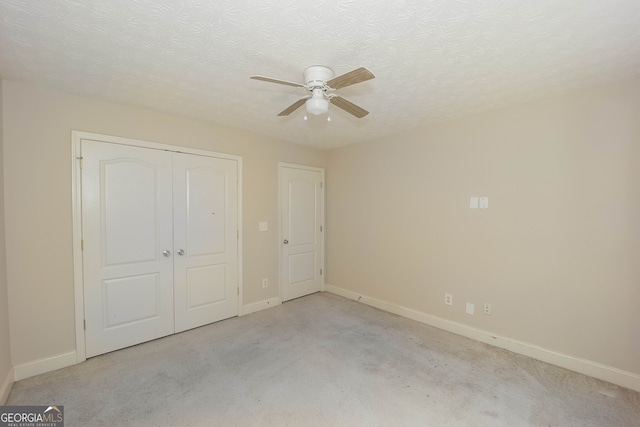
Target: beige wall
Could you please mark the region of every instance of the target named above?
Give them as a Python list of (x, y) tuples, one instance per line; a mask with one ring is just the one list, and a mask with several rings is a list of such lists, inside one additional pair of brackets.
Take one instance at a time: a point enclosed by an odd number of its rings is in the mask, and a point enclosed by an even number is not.
[[(277, 203), (277, 161), (327, 167), (327, 283), (541, 347), (640, 374), (640, 311), (635, 307), (640, 298), (640, 167), (640, 81), (541, 102), (334, 150), (327, 153), (193, 120), (72, 96), (5, 81), (2, 86), (4, 142), (4, 208), (6, 228), (7, 274), (13, 364), (18, 365), (71, 351), (75, 349), (71, 228), (71, 129), (94, 132), (242, 155), (244, 160), (244, 301), (248, 304), (277, 296), (277, 287), (261, 288), (261, 277), (278, 278)], [(0, 273), (0, 377), (8, 363), (7, 318), (2, 316), (5, 281)], [(467, 207), (470, 195), (490, 196), (489, 210), (472, 210)], [(482, 302), (492, 302), (494, 313), (491, 317), (480, 314)], [(476, 303), (476, 316), (464, 315), (464, 302)], [(454, 294), (453, 308), (442, 304), (445, 291)], [(257, 232), (257, 222), (270, 221), (270, 232)], [(0, 235), (0, 269), (3, 247)]]
[[(640, 374), (640, 104), (640, 80), (495, 112), (330, 151), (327, 169), (327, 284), (569, 355)], [(488, 210), (469, 209), (469, 196), (489, 196)], [(475, 303), (476, 315), (465, 315), (465, 302)], [(493, 316), (482, 315), (484, 301), (492, 303)], [(444, 292), (453, 293), (454, 306), (444, 305)]]
[[(3, 145), (2, 106), (2, 85), (0, 80), (0, 390), (5, 382), (11, 370), (11, 352), (9, 330), (9, 323), (7, 291), (6, 256), (5, 233), (4, 208), (4, 180), (3, 155)], [(2, 393), (0, 392), (0, 405), (4, 404)]]
[[(5, 81), (3, 88), (4, 110), (6, 241), (11, 250), (7, 255), (13, 366), (75, 350), (72, 244), (71, 163), (71, 129), (209, 150), (243, 156), (244, 262), (244, 303), (248, 304), (277, 296), (278, 262), (277, 217), (277, 162), (281, 161), (321, 167), (325, 167), (326, 153), (298, 145), (279, 142), (262, 136), (215, 126), (207, 123), (63, 94)], [(258, 221), (269, 221), (269, 232), (258, 232)], [(262, 289), (262, 277), (270, 277), (272, 286)]]

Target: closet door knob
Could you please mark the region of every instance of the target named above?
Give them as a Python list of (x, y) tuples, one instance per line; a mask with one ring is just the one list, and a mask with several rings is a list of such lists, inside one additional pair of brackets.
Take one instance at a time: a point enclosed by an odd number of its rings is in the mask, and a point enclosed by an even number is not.
[(179, 249), (177, 252), (177, 253), (179, 256), (183, 256), (185, 253), (186, 252), (182, 249)]
[(283, 242), (284, 244), (288, 244), (289, 242), (286, 238)]
[(169, 250), (165, 250), (162, 252), (163, 256), (168, 257), (172, 254), (171, 253)]

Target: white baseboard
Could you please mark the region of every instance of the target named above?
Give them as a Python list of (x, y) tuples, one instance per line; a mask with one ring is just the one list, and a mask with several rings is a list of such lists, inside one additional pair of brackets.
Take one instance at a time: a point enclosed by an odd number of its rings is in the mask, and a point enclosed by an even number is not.
[(76, 351), (74, 351), (50, 357), (37, 360), (14, 367), (14, 371), (15, 381), (17, 381), (37, 375), (70, 366), (77, 363), (76, 356)]
[(12, 387), (15, 380), (14, 375), (14, 369), (10, 368), (0, 387), (0, 406), (5, 405), (9, 396)]
[(266, 309), (282, 304), (280, 297), (275, 297), (269, 299), (260, 301), (255, 303), (248, 304), (243, 306), (241, 315), (245, 315), (260, 311)]
[(401, 306), (396, 305), (331, 285), (326, 285), (327, 291), (371, 306), (392, 313), (444, 330), (520, 354), (557, 366), (609, 382), (633, 390), (640, 391), (640, 375), (588, 360), (575, 357), (560, 353), (532, 344), (496, 335), (486, 331)]

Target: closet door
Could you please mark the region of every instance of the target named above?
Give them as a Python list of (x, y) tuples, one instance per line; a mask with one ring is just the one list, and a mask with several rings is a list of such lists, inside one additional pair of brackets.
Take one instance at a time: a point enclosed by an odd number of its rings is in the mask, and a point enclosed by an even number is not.
[(86, 357), (90, 357), (174, 333), (172, 185), (172, 154), (168, 152), (114, 144), (83, 140), (81, 148), (83, 161), (82, 186), (83, 267)]
[(175, 255), (174, 259), (175, 331), (179, 332), (238, 315), (238, 183), (238, 163), (234, 160), (182, 154), (174, 154), (173, 160), (174, 236)]

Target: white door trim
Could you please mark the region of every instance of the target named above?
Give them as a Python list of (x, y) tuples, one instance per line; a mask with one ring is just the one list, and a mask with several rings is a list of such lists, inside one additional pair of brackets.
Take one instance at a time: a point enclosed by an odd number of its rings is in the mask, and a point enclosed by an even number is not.
[[(278, 271), (279, 275), (278, 286), (280, 302), (283, 300), (282, 273), (282, 266), (283, 262), (281, 246), (284, 238), (283, 234), (282, 225), (282, 168), (290, 168), (311, 171), (320, 172), (322, 177), (323, 189), (322, 194), (324, 212), (327, 209), (325, 205), (326, 199), (324, 196), (325, 170), (326, 169), (317, 167), (296, 164), (283, 162), (278, 162), (278, 255)], [(325, 279), (326, 275), (325, 262), (325, 245), (326, 221), (323, 220), (323, 231), (321, 234), (322, 246), (323, 250), (322, 257), (322, 264), (321, 268), (324, 270), (323, 279), (321, 287), (322, 292), (326, 290), (326, 284)], [(323, 218), (326, 218), (326, 213), (323, 212)]]
[(72, 136), (71, 140), (72, 146), (72, 212), (74, 283), (76, 346), (76, 362), (80, 363), (86, 360), (84, 321), (84, 293), (82, 247), (81, 243), (82, 239), (81, 160), (81, 140), (86, 139), (151, 149), (183, 153), (211, 157), (235, 160), (238, 165), (238, 268), (238, 285), (239, 289), (238, 312), (242, 316), (243, 298), (243, 282), (242, 273), (243, 269), (242, 226), (242, 181), (243, 173), (241, 156), (227, 154), (197, 149), (113, 136), (72, 130)]

